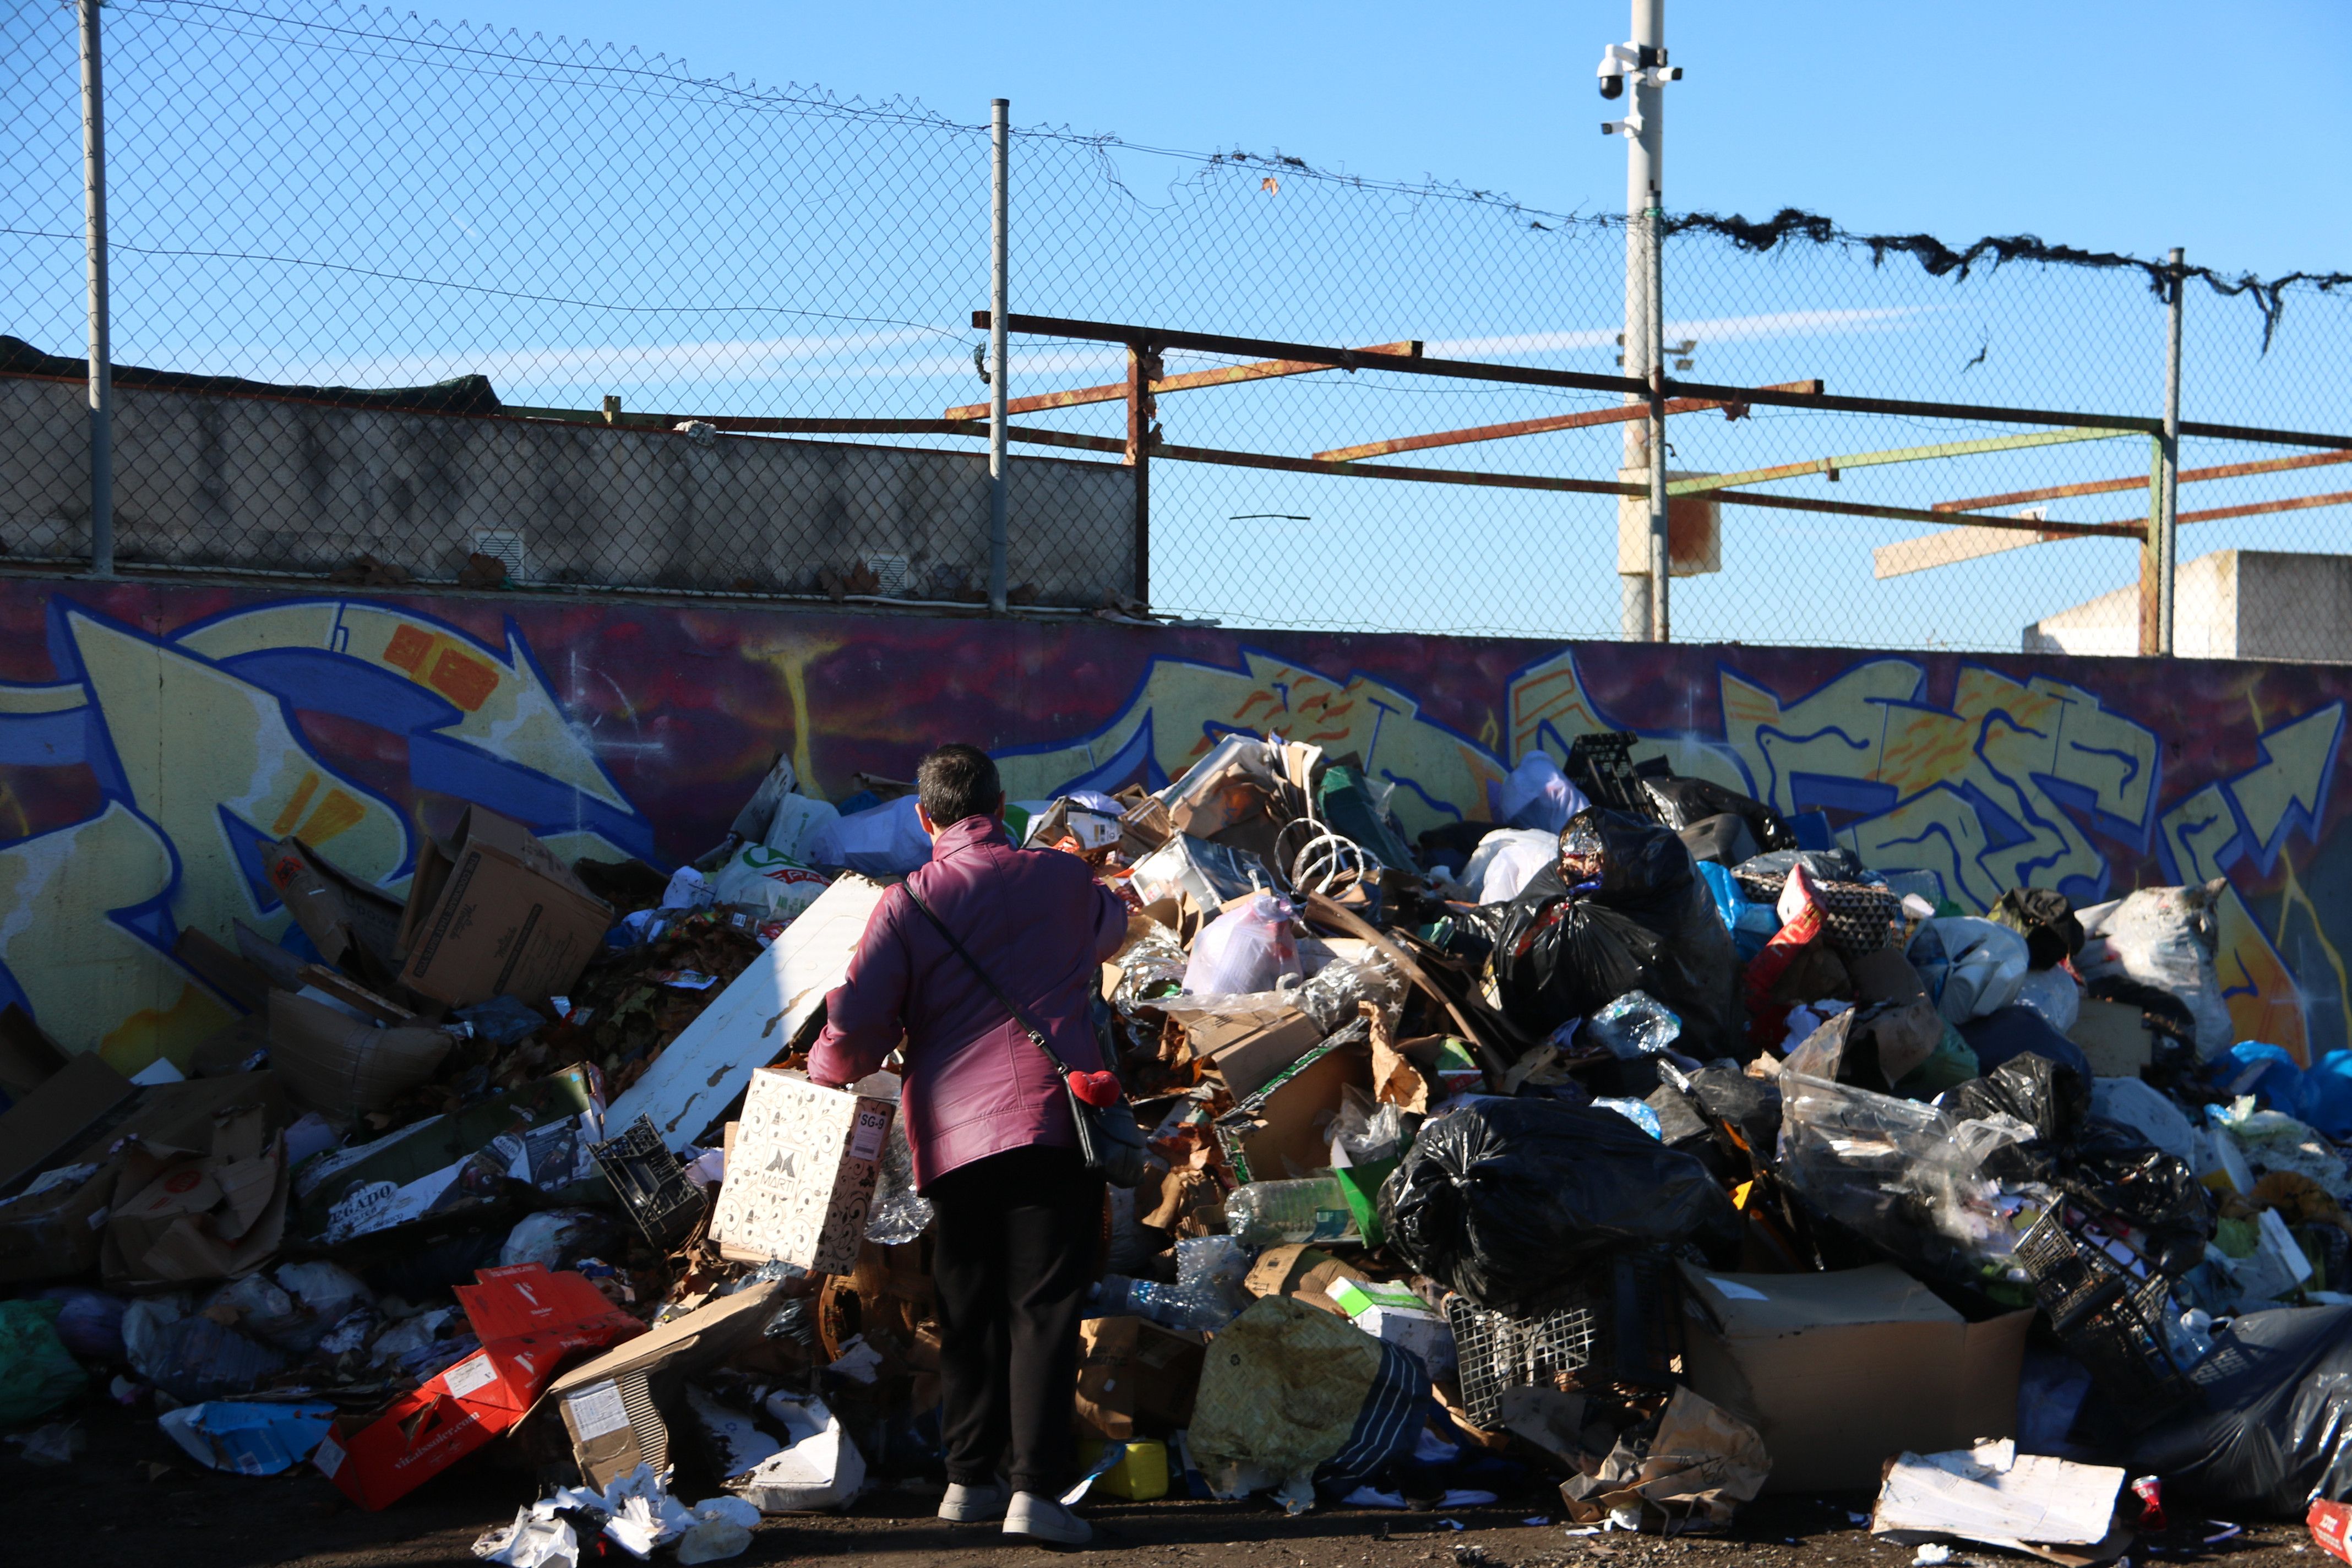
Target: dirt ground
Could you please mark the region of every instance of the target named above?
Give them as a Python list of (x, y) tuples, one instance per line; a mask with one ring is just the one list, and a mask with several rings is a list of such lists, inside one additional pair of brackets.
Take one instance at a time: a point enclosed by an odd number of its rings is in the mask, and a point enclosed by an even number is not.
[[(1268, 1504), (1179, 1501), (1088, 1504), (1097, 1540), (1088, 1552), (1064, 1554), (1008, 1543), (991, 1527), (948, 1527), (932, 1517), (938, 1489), (917, 1483), (869, 1494), (845, 1517), (771, 1518), (738, 1564), (785, 1564), (856, 1558), (859, 1568), (1033, 1568), (1057, 1559), (1111, 1558), (1137, 1568), (1202, 1568), (1224, 1562), (1287, 1568), (1703, 1568), (1714, 1561), (1769, 1568), (1896, 1568), (1912, 1561), (1911, 1550), (1874, 1543), (1854, 1522), (1864, 1499), (1769, 1499), (1745, 1509), (1728, 1534), (1664, 1541), (1639, 1535), (1570, 1536), (1555, 1498), (1539, 1489), (1496, 1506), (1440, 1514), (1322, 1508), (1293, 1520)], [(147, 1418), (95, 1400), (74, 1410), (89, 1447), (70, 1468), (33, 1466), (14, 1446), (0, 1448), (1, 1563), (146, 1568), (415, 1568), (473, 1563), (471, 1542), (539, 1494), (532, 1475), (473, 1459), (378, 1514), (358, 1510), (315, 1471), (260, 1479), (218, 1474), (195, 1466)], [(2251, 1523), (2234, 1539), (2206, 1544), (2220, 1529), (2176, 1507), (2169, 1532), (2134, 1544), (2132, 1564), (2226, 1563), (2231, 1568), (2319, 1568), (2328, 1561), (2299, 1523)], [(1980, 1568), (2032, 1562), (1989, 1549), (1955, 1548), (1953, 1561)], [(633, 1560), (608, 1547), (596, 1568), (625, 1568)]]

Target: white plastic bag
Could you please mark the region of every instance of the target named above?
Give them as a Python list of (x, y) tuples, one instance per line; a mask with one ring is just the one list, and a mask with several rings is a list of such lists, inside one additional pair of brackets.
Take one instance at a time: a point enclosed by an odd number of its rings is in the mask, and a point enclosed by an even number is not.
[(917, 816), (917, 797), (908, 795), (821, 825), (807, 841), (810, 862), (820, 868), (845, 867), (868, 876), (878, 877), (907, 874), (929, 861), (931, 844)]
[(2206, 1059), (2227, 1050), (2236, 1041), (2215, 965), (2218, 941), (2215, 910), (2223, 884), (2218, 881), (2200, 886), (2142, 889), (2119, 900), (2076, 911), (2087, 938), (2074, 965), (2085, 978), (2124, 977), (2165, 990), (2188, 1007), (2195, 1020), (2197, 1050)]
[(825, 825), (839, 821), (840, 812), (829, 804), (795, 794), (787, 794), (781, 798), (763, 840), (766, 847), (804, 865), (808, 863), (812, 842)]
[(776, 849), (761, 845), (747, 845), (739, 849), (716, 873), (712, 884), (718, 903), (748, 906), (765, 911), (769, 916), (789, 920), (800, 914), (825, 890), (830, 879)]
[(1538, 750), (1526, 755), (1506, 779), (1488, 782), (1488, 804), (1496, 820), (1512, 827), (1539, 829), (1557, 836), (1572, 816), (1587, 808), (1590, 803), (1578, 788), (1569, 782), (1549, 754)]
[(1283, 976), (1297, 977), (1301, 971), (1291, 922), (1293, 911), (1286, 900), (1270, 893), (1261, 893), (1230, 905), (1195, 938), (1184, 981), (1184, 992), (1193, 994), (1234, 994), (1274, 990)]
[(1534, 828), (1503, 828), (1487, 834), (1472, 853), (1459, 879), (1463, 885), (1475, 890), (1480, 904), (1507, 902), (1515, 898), (1536, 874), (1559, 858), (1559, 832)]
[(2028, 1007), (2041, 1016), (2061, 1035), (2069, 1033), (2080, 1018), (2081, 987), (2063, 968), (2029, 972), (2012, 999), (2014, 1005)]
[(1939, 999), (1939, 1009), (1945, 1020), (1956, 1024), (1986, 1016), (2013, 1002), (2029, 972), (2030, 955), (2025, 938), (2012, 929), (1976, 917), (1948, 917), (1929, 921), (1950, 961)]

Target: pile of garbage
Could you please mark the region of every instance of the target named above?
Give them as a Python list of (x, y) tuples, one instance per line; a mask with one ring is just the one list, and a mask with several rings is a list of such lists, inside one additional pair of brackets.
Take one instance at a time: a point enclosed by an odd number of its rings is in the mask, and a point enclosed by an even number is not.
[[(1992, 1541), (2077, 1564), (2117, 1558), (2151, 1506), (2321, 1514), (2351, 1500), (2352, 1062), (2235, 1038), (2214, 962), (2217, 887), (2143, 889), (2092, 909), (2031, 887), (1972, 914), (1920, 872), (1867, 868), (1826, 832), (1715, 784), (1633, 762), (1631, 735), (1584, 735), (1562, 759), (1537, 752), (1492, 788), (1488, 817), (1407, 838), (1381, 781), (1308, 743), (1230, 733), (1166, 786), (1013, 804), (1015, 842), (1083, 858), (1129, 906), (1128, 940), (1101, 974), (1102, 1023), (1151, 1153), (1140, 1185), (1110, 1191), (1074, 1419), (1088, 1439), (1083, 1494), (1453, 1509), (1544, 1487), (1577, 1529), (1707, 1530), (1767, 1491), (1876, 1493), (1873, 1529), (1896, 1542)], [(908, 784), (862, 776), (856, 798), (817, 801), (780, 758), (718, 847), (689, 867), (562, 860), (521, 826), (472, 807), (395, 899), (290, 837), (267, 858), (290, 930), (182, 939), (181, 956), (249, 1014), (174, 1068), (123, 1079), (94, 1056), (66, 1057), (17, 1009), (0, 1023), (0, 1423), (26, 1427), (26, 1456), (70, 1455), (77, 1399), (144, 1407), (201, 1464), (260, 1476), (311, 1465), (377, 1509), (496, 1443), (543, 1472), (551, 1489), (476, 1547), (502, 1563), (576, 1563), (593, 1544), (701, 1563), (741, 1552), (762, 1515), (842, 1508), (874, 1483), (940, 1475), (938, 1352), (925, 1201), (914, 1189), (893, 1068), (836, 1091), (803, 1071), (833, 987), (886, 889), (929, 856)]]

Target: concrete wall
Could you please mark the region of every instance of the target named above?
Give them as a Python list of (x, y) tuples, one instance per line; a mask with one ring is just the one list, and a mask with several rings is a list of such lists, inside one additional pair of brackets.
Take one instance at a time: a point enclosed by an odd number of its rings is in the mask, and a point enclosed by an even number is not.
[(667, 605), (606, 595), (266, 593), (212, 585), (0, 577), (0, 1001), (23, 1000), (62, 1041), (134, 1070), (160, 1053), (182, 1058), (230, 1008), (171, 956), (183, 928), (229, 938), (237, 921), (276, 936), (290, 923), (261, 873), (260, 843), (295, 831), (358, 875), (402, 886), (420, 839), (475, 800), (530, 825), (567, 856), (643, 856), (666, 866), (709, 848), (779, 750), (814, 791), (838, 800), (860, 771), (903, 778), (929, 744), (965, 738), (996, 752), (1015, 798), (1167, 779), (1228, 730), (1274, 731), (1363, 758), (1411, 829), (1486, 814), (1487, 787), (1533, 748), (1560, 755), (1580, 732), (1628, 728), (1682, 773), (1713, 778), (1791, 812), (1820, 809), (1872, 866), (1928, 870), (1960, 904), (1981, 910), (2012, 885), (2056, 886), (2084, 904), (2141, 886), (2226, 877), (2221, 972), (2240, 1036), (2317, 1052), (2345, 1046), (2344, 954), (2352, 940), (2352, 795), (2335, 792), (2352, 669), (2306, 665), (1936, 655), (1280, 633)]
[[(989, 487), (985, 454), (730, 435), (700, 441), (685, 435), (521, 420), (352, 410), (321, 404), (124, 390), (115, 422), (117, 554), (124, 561), (324, 574), (366, 552), (425, 578), (454, 578), (482, 529), (522, 533), (534, 581), (719, 590), (740, 584), (814, 591), (821, 568), (845, 573), (873, 553), (906, 557), (908, 597), (948, 597), (986, 585)], [(1093, 607), (1134, 587), (1131, 474), (1118, 464), (1022, 457), (1013, 460), (1009, 584), (1033, 586), (1040, 603)], [(0, 549), (19, 559), (88, 555), (88, 432), (79, 384), (0, 376)]]
[[(2208, 553), (2178, 566), (2175, 585), (2175, 650), (2179, 657), (2352, 662), (2352, 555), (2226, 550)], [(2139, 590), (2134, 584), (2035, 622), (2023, 631), (2024, 652), (2133, 657), (2138, 652)]]

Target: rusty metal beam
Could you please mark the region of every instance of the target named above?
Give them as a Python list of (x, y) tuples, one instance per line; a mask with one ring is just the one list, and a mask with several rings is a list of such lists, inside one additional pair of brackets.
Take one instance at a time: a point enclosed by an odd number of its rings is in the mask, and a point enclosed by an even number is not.
[(2328, 493), (2179, 513), (2176, 521), (2181, 523), (2200, 522), (2352, 503), (2352, 490)]
[(1275, 455), (1155, 444), (1150, 451), (1154, 458), (1308, 474), (1333, 475), (1490, 488), (1519, 489), (1584, 494), (1646, 496), (1646, 487), (1627, 483), (1416, 468), (1364, 466)]
[[(1265, 360), (1250, 363), (1219, 367), (1153, 379), (1149, 389), (1153, 395), (1321, 372), (1333, 368), (1331, 364), (1292, 360)], [(1129, 383), (1123, 382), (1012, 399), (1007, 405), (1011, 415), (1123, 401), (1129, 395)], [(1424, 345), (1417, 340), (1355, 348), (1353, 353), (1417, 360)], [(990, 405), (984, 403), (949, 408), (943, 417), (953, 420), (988, 417)]]
[[(1934, 503), (1935, 511), (1969, 510), (2042, 500), (2138, 490), (2147, 484), (2145, 475), (2090, 481)], [(2179, 482), (2208, 481), (2352, 462), (2352, 451), (2326, 451), (2284, 458), (2184, 469), (2178, 474)]]
[[(1805, 395), (1667, 379), (1661, 388), (1666, 396), (1861, 413), (1996, 423), (2089, 427), (2159, 434), (2164, 426), (2160, 418), (1907, 400)], [(1013, 331), (1067, 339), (1190, 349), (1243, 358), (1284, 358), (1356, 369), (1363, 364), (1356, 351), (1144, 326), (1014, 313), (1007, 325)], [(1485, 363), (1423, 358), (1392, 367), (1410, 374), (1612, 393), (1647, 398), (1652, 389), (1639, 379)], [(2200, 437), (2352, 451), (2352, 437), (2183, 421), (2180, 433)], [(989, 311), (978, 310), (971, 318), (975, 330), (989, 327)]]
[(2011, 530), (2065, 536), (2143, 538), (2147, 529), (2145, 521), (2112, 524), (2068, 524), (1977, 514), (1947, 514), (1915, 509), (1836, 501), (1729, 489), (1713, 492), (1710, 499), (1720, 503), (1773, 510), (1811, 511), (1847, 516), (1934, 522), (1946, 525)]
[[(1345, 462), (1406, 452), (1643, 419), (1649, 411), (1645, 403), (1381, 441), (1318, 452), (1314, 455), (1318, 460)], [(1740, 417), (1745, 412), (1745, 405), (1706, 399), (1671, 399), (1666, 405), (1667, 414), (1703, 412), (1722, 408), (1737, 410), (1730, 416)], [(1820, 379), (1778, 384), (1767, 390), (1820, 394), (1823, 384)]]
[[(2146, 521), (2101, 525), (2074, 525), (2026, 519), (1990, 520), (1979, 514), (1969, 514), (1969, 526), (1948, 528), (1941, 532), (1898, 541), (1873, 551), (1874, 576), (1879, 580), (1961, 563), (2039, 543), (2057, 542), (2087, 531), (2138, 538), (2147, 532)], [(2176, 523), (2201, 522), (2352, 503), (2352, 491), (2343, 491), (2178, 513)], [(1990, 537), (1984, 530), (1996, 526), (2029, 537)], [(1949, 522), (1961, 521), (1961, 514), (1941, 513), (1936, 520)], [(2138, 489), (2147, 481), (2134, 480), (2127, 488)]]

